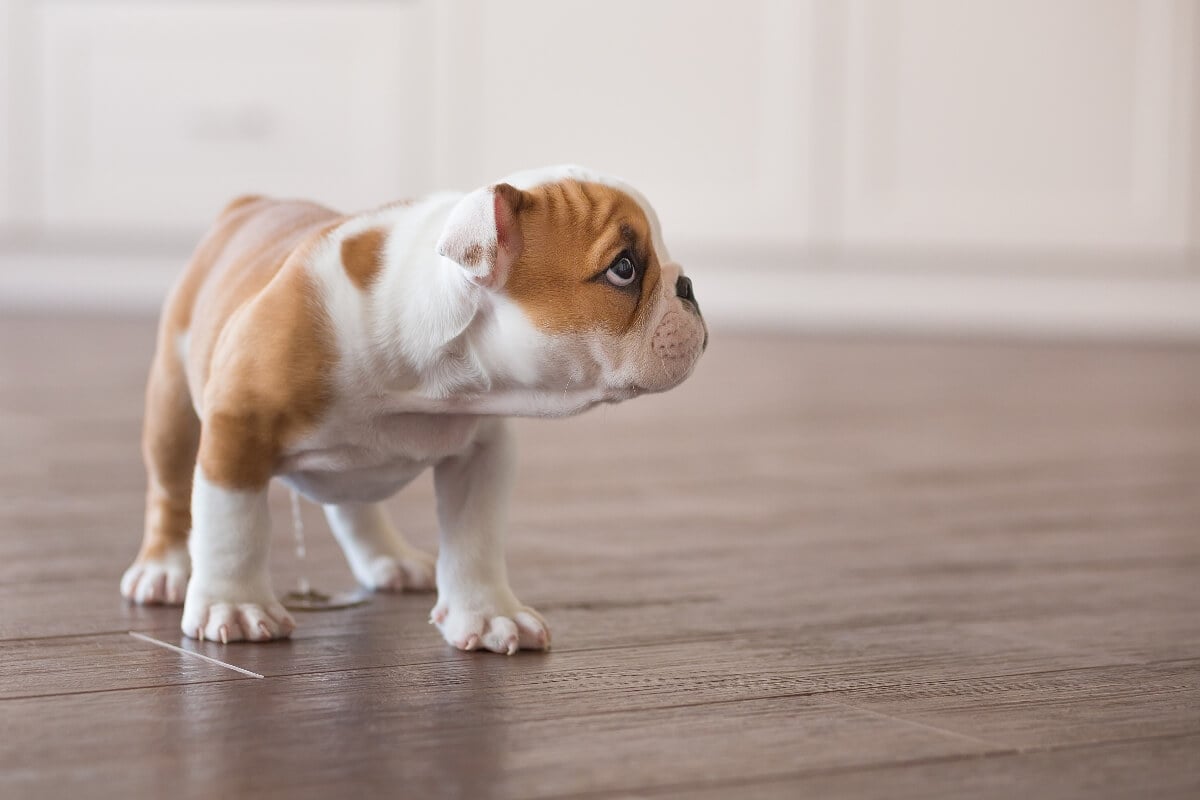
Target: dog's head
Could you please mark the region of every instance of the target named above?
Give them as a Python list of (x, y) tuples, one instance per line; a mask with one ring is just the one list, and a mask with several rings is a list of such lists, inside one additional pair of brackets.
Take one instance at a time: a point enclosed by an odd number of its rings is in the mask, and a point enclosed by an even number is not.
[[(478, 284), (487, 289), (504, 334), (488, 344), (522, 389), (528, 389), (528, 414), (568, 414), (599, 402), (612, 402), (675, 387), (690, 374), (707, 343), (707, 331), (690, 281), (666, 253), (655, 212), (637, 191), (623, 183), (574, 166), (518, 174), (465, 196), (452, 211), (437, 246), (439, 253), (457, 263)], [(513, 310), (520, 321), (513, 326)]]

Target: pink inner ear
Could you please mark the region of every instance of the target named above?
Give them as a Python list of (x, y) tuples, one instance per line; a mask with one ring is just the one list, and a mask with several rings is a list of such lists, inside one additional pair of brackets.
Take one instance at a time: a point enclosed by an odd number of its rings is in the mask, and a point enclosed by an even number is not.
[(509, 199), (500, 191), (495, 191), (493, 198), (493, 207), (496, 235), (496, 246), (495, 262), (491, 266), (491, 272), (485, 284), (493, 288), (500, 288), (506, 283), (510, 269), (519, 257), (523, 246), (523, 239), (515, 210), (511, 206)]
[(496, 227), (498, 247), (502, 250), (507, 251), (511, 254), (513, 245), (511, 233), (515, 222), (515, 217), (506, 200), (497, 192), (493, 197), (495, 223)]

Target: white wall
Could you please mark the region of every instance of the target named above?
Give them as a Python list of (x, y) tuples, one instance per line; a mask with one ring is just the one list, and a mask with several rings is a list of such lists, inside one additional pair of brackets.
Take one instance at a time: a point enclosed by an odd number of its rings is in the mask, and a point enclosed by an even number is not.
[(445, 177), (472, 182), (520, 163), (578, 156), (624, 172), (658, 198), (677, 233), (689, 238), (794, 245), (815, 242), (878, 246), (1136, 247), (1178, 251), (1191, 237), (1189, 188), (1195, 175), (1196, 3), (1189, 0), (860, 0), (845, 3), (790, 0), (702, 3), (685, 0), (617, 0), (586, 25), (578, 26), (579, 6), (554, 0), (513, 0), (500, 4), (457, 2), (448, 19), (463, 53), (451, 72), (446, 130), (454, 139), (442, 166)]
[(41, 4), (38, 70), (41, 77), (41, 148), (42, 224), (51, 231), (138, 231), (152, 226), (193, 232), (231, 195), (253, 191), (319, 197), (334, 205), (378, 204), (393, 198), (399, 187), (428, 187), (428, 160), (419, 156), (430, 151), (429, 8), (422, 3), (307, 3), (282, 6), (276, 2), (206, 3), (101, 2)]
[[(10, 72), (11, 58), (0, 55), (0, 230), (6, 220), (11, 218), (10, 202), (12, 193), (12, 178), (10, 172), (13, 153), (9, 120), (13, 118), (10, 95)], [(11, 50), (12, 27), (10, 19), (12, 10), (8, 5), (0, 4), (0, 54), (8, 54)]]
[(709, 314), (739, 324), (896, 329), (1200, 336), (1200, 4), (1189, 0), (617, 0), (600, 5), (541, 0), (383, 0), (215, 3), (132, 0), (0, 0), (0, 34), (19, 44), (4, 53), (14, 98), (0, 132), (11, 140), (0, 216), (16, 234), (0, 241), (0, 301), (143, 306), (159, 296), (189, 244), (226, 197), (247, 190), (306, 195), (349, 208), (444, 187), (470, 187), (531, 164), (576, 160), (629, 177), (655, 201), (676, 255), (684, 255)]
[(954, 3), (943, 0), (859, 1), (847, 5), (844, 147), (841, 155), (845, 238), (877, 243), (1122, 247), (1179, 250), (1190, 240), (1190, 188), (1196, 157), (1192, 114), (1200, 88), (1196, 80), (1196, 3), (1191, 0), (999, 0)]
[(438, 164), (447, 181), (471, 184), (507, 172), (513, 165), (579, 161), (628, 177), (653, 199), (673, 235), (700, 240), (802, 243), (811, 237), (808, 176), (811, 73), (803, 53), (813, 36), (812, 4), (803, 0), (745, 0), (736, 4), (682, 0), (614, 0), (581, 25), (579, 5), (548, 0), (516, 0), (504, 3), (450, 2), (446, 20), (460, 48), (444, 94), (442, 128), (448, 139)]

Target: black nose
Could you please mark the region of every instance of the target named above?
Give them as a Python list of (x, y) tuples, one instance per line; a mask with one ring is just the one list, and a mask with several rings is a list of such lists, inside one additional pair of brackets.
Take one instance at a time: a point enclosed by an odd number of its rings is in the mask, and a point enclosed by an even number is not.
[(676, 286), (676, 292), (677, 296), (694, 304), (696, 303), (691, 280), (687, 277), (682, 275), (677, 279)]

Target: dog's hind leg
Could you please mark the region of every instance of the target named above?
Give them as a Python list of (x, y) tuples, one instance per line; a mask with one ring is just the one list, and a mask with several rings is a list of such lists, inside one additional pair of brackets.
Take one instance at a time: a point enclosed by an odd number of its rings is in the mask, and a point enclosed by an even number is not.
[(148, 380), (142, 443), (142, 451), (147, 473), (147, 490), (143, 540), (138, 555), (121, 580), (121, 592), (126, 598), (142, 604), (183, 604), (190, 568), (187, 541), (191, 525), (191, 500), (193, 476), (201, 427), (190, 398), (178, 337), (165, 327), (159, 334), (157, 350)]

